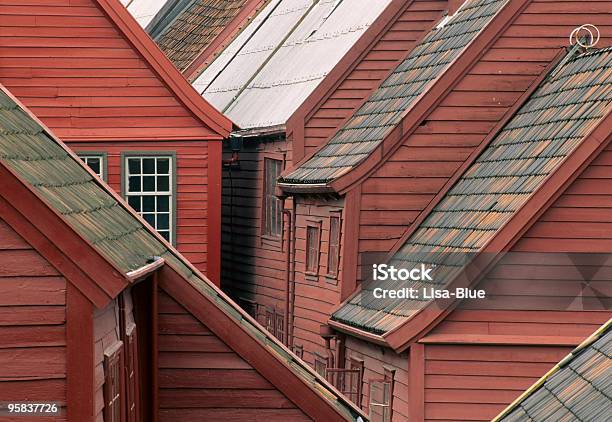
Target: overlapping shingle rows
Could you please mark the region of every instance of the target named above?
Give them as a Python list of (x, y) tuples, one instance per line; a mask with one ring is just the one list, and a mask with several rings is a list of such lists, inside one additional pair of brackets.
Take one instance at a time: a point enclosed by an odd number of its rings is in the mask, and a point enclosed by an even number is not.
[(387, 133), (399, 123), (404, 113), (429, 86), (431, 82), (443, 73), (449, 65), (492, 19), (501, 10), (506, 0), (469, 0), (447, 24), (440, 28), (432, 30), (423, 40), (380, 86), (362, 107), (358, 109), (345, 126), (336, 133), (328, 143), (309, 160), (283, 179), (282, 183), (301, 184), (316, 184), (330, 182), (346, 173), (368, 157), (371, 152), (381, 143)]
[[(438, 264), (436, 281), (430, 284), (450, 282), (458, 269), (462, 266), (460, 262), (449, 265), (447, 261), (451, 255), (460, 261), (459, 254), (465, 258), (481, 250), (524, 204), (550, 174), (574, 151), (581, 141), (609, 111), (612, 103), (612, 48), (583, 54), (560, 64), (535, 92), (451, 189), (392, 259), (391, 263), (397, 267), (410, 268), (416, 263), (424, 261)], [(376, 287), (394, 288), (398, 285), (420, 289), (429, 285), (425, 282), (378, 282), (364, 289), (348, 303), (334, 314), (333, 318), (344, 323), (377, 333), (387, 332), (410, 317), (428, 302), (423, 300), (383, 300), (374, 298), (371, 290)]]

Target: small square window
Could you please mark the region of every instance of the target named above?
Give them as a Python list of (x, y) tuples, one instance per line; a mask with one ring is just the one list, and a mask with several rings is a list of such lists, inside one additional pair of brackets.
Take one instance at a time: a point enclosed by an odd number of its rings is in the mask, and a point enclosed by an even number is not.
[(105, 174), (104, 167), (105, 169), (104, 155), (100, 154), (79, 154), (79, 158), (86, 164), (90, 167), (90, 168), (100, 179), (105, 180)]

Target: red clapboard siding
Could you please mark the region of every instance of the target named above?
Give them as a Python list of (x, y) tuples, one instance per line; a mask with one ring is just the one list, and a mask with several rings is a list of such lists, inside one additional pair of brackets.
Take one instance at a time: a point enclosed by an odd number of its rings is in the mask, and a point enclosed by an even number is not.
[(220, 245), (210, 245), (209, 240), (209, 212), (210, 205), (209, 190), (209, 183), (211, 179), (209, 164), (211, 160), (221, 161), (221, 156), (204, 141), (173, 141), (171, 142), (115, 142), (111, 144), (98, 142), (70, 143), (71, 148), (78, 153), (85, 153), (89, 151), (106, 153), (107, 161), (107, 182), (112, 188), (121, 193), (123, 172), (121, 158), (123, 154), (137, 153), (145, 156), (147, 151), (174, 153), (176, 162), (176, 246), (196, 267), (208, 274), (209, 248), (220, 248)]
[[(40, 401), (56, 401), (64, 408), (66, 404), (66, 280), (42, 257), (2, 219), (0, 219), (0, 339), (0, 401), (7, 402)], [(65, 420), (65, 415), (53, 418), (53, 420)]]
[[(610, 2), (591, 2), (587, 11), (581, 1), (563, 1), (563, 19), (556, 13), (558, 2), (546, 1), (532, 1), (518, 19), (503, 32), (488, 51), (484, 51), (480, 59), (430, 113), (426, 119), (402, 144), (362, 185), (362, 198), (360, 236), (360, 253), (385, 252), (391, 249), (414, 219), (429, 203), (470, 154), (476, 149), (506, 112), (533, 83), (562, 47), (567, 46), (567, 37), (573, 28), (582, 24), (585, 18), (591, 19), (609, 12)], [(586, 251), (596, 239), (606, 241), (598, 243), (600, 249), (611, 247), (612, 241), (607, 234), (612, 226), (591, 224), (578, 225), (563, 238), (563, 229), (547, 221), (537, 225), (517, 247), (523, 248), (527, 241), (534, 248), (542, 248), (542, 242), (550, 236), (563, 239), (576, 238), (574, 246)], [(575, 189), (594, 195), (605, 195), (609, 190), (606, 177), (596, 177), (576, 184)], [(603, 47), (611, 44), (612, 38), (603, 36), (601, 42)], [(410, 211), (399, 218), (389, 218), (403, 210)], [(384, 212), (387, 217), (377, 220), (372, 218)], [(600, 166), (597, 174), (606, 173)]]
[[(66, 140), (103, 139), (219, 139), (218, 135), (194, 116), (177, 98), (102, 10), (94, 0), (84, 0), (77, 2), (35, 2), (25, 5), (20, 1), (4, 1), (0, 3), (0, 55), (4, 58), (0, 63), (0, 81), (18, 97), (61, 138)], [(165, 107), (152, 107), (156, 103), (165, 103)]]
[(159, 326), (158, 339), (159, 348), (158, 373), (159, 385), (160, 421), (180, 421), (187, 419), (217, 420), (219, 418), (227, 420), (309, 420), (288, 398), (273, 386), (246, 362), (178, 303), (160, 289), (158, 315)]
[(322, 145), (384, 79), (389, 73), (407, 54), (413, 47), (415, 43), (441, 16), (442, 11), (447, 8), (447, 0), (428, 1), (416, 0), (405, 4), (393, 3), (384, 14), (384, 25), (373, 25), (362, 38), (370, 42), (356, 45), (341, 64), (311, 96), (292, 118), (288, 125), (288, 132), (294, 131), (296, 138), (301, 129), (296, 131), (296, 126), (303, 126), (303, 134), (297, 142), (294, 158), (296, 162), (309, 155)]

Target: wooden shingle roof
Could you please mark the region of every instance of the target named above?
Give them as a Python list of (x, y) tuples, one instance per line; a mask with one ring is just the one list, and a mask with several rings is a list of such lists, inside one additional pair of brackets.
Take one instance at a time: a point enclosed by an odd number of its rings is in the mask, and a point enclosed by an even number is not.
[(173, 1), (174, 7), (165, 7), (159, 12), (164, 16), (158, 16), (147, 29), (160, 48), (175, 65), (181, 71), (185, 70), (211, 43), (249, 3), (259, 3), (259, 0), (192, 0), (188, 1)]
[(497, 417), (493, 422), (514, 422), (531, 421), (536, 422), (553, 421), (607, 421), (612, 413), (612, 385), (609, 381), (612, 377), (612, 318), (600, 329), (579, 346), (537, 382)]
[[(161, 257), (166, 268), (180, 276), (171, 283), (176, 287), (187, 286), (196, 293), (189, 296), (195, 301), (210, 304), (223, 311), (226, 331), (215, 333), (222, 338), (229, 336), (246, 336), (255, 340), (260, 354), (273, 357), (272, 361), (292, 374), (292, 382), (299, 384), (315, 402), (312, 406), (322, 408), (337, 420), (366, 420), (366, 416), (329, 385), (305, 363), (297, 358), (218, 289), (139, 217), (85, 166), (83, 162), (60, 141), (11, 95), (0, 84), (0, 170), (17, 180), (31, 192), (49, 209), (64, 222), (71, 236), (86, 240), (88, 247), (104, 258), (118, 274), (97, 274), (103, 279), (121, 276), (126, 280), (130, 278), (129, 273), (142, 268)], [(54, 242), (68, 234), (55, 232), (50, 240)], [(75, 261), (79, 260), (80, 253), (72, 257)], [(237, 330), (231, 331), (230, 326), (237, 326)]]
[[(581, 144), (584, 139), (610, 113), (612, 101), (612, 48), (589, 52), (570, 58), (558, 65), (439, 202), (391, 259), (391, 264), (399, 268), (412, 268), (416, 263), (427, 262), (437, 265), (435, 281), (404, 282), (400, 287), (441, 287), (451, 282), (467, 263), (462, 261), (482, 251), (497, 234), (530, 199), (543, 184)], [(425, 300), (407, 299), (385, 300), (375, 299), (372, 293), (374, 288), (397, 288), (398, 281), (377, 281), (366, 286), (332, 315), (333, 320), (375, 334), (387, 333), (413, 317), (429, 303)]]
[(281, 184), (326, 184), (347, 173), (367, 158), (376, 148), (393, 128), (398, 125), (404, 115), (418, 98), (427, 91), (431, 84), (435, 80), (449, 68), (453, 62), (475, 38), (491, 21), (507, 2), (506, 0), (467, 0), (459, 11), (445, 24), (433, 29), (427, 35), (398, 66), (381, 85), (336, 134), (330, 139), (326, 145), (298, 167), (280, 180)]

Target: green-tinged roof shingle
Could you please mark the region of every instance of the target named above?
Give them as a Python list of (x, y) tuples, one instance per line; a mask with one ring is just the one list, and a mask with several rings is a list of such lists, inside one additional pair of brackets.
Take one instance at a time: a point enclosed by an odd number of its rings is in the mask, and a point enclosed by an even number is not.
[(161, 256), (204, 296), (208, 297), (256, 338), (263, 339), (267, 349), (289, 366), (297, 366), (303, 370), (293, 372), (306, 383), (317, 389), (326, 391), (323, 397), (349, 420), (360, 420), (361, 416), (354, 406), (348, 400), (324, 384), (311, 368), (280, 345), (267, 331), (253, 324), (237, 306), (214, 288), (209, 281), (202, 278), (187, 261), (155, 236), (136, 215), (128, 211), (127, 204), (121, 203), (86, 169), (84, 163), (68, 152), (67, 147), (56, 140), (0, 87), (0, 163), (8, 168), (33, 189), (36, 195), (64, 218), (70, 227), (79, 235), (90, 242), (97, 251), (125, 274), (146, 265), (152, 257)]
[[(528, 200), (538, 188), (580, 144), (583, 139), (611, 111), (612, 97), (612, 47), (585, 53), (560, 63), (453, 186), (392, 258), (390, 264), (400, 268), (409, 268), (424, 261), (436, 265), (436, 280), (408, 282), (378, 281), (366, 285), (331, 317), (336, 321), (378, 334), (383, 334), (400, 325), (426, 306), (428, 300), (388, 299), (375, 299), (372, 293), (374, 288), (412, 287), (419, 290), (424, 287), (442, 286), (453, 279), (475, 253), (479, 252)], [(455, 257), (460, 262), (450, 263), (450, 257)]]
[(508, 1), (506, 0), (467, 0), (455, 15), (445, 25), (431, 31), (412, 51), (408, 56), (354, 114), (345, 125), (330, 139), (326, 145), (296, 169), (281, 179), (281, 183), (290, 184), (317, 184), (328, 183), (347, 173), (368, 157), (383, 140), (386, 135), (401, 121), (405, 111), (409, 109), (420, 95), (427, 91), (433, 81), (438, 78), (487, 25)]

